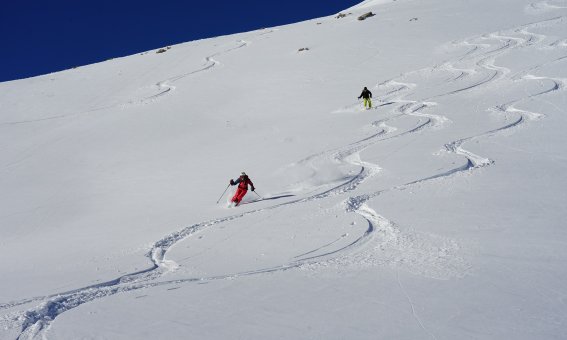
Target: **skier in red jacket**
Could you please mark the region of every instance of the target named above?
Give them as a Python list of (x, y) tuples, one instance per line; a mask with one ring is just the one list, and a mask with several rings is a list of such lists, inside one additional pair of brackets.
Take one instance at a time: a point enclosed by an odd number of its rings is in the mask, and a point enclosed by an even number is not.
[(242, 199), (246, 194), (248, 190), (248, 185), (250, 185), (252, 191), (256, 191), (254, 185), (245, 172), (242, 172), (239, 178), (235, 181), (231, 179), (230, 181), (230, 185), (238, 185), (238, 187), (235, 194), (231, 200), (231, 202), (235, 202), (235, 206), (239, 205)]

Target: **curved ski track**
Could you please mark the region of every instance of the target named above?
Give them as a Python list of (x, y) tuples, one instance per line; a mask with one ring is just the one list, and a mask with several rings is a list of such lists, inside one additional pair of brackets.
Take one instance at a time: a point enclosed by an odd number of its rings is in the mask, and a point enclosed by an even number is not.
[[(5, 126), (25, 124), (72, 117), (108, 109), (116, 108), (120, 108), (124, 109), (134, 105), (147, 104), (152, 103), (166, 95), (172, 93), (176, 87), (172, 84), (177, 81), (186, 77), (209, 70), (222, 63), (213, 58), (247, 46), (248, 46), (252, 43), (243, 39), (236, 42), (237, 46), (221, 51), (205, 57), (203, 66), (195, 70), (168, 78), (158, 82), (153, 86), (156, 88), (156, 93), (152, 95), (139, 99), (131, 99), (123, 103), (108, 105), (101, 107), (97, 107), (79, 112), (67, 114), (63, 114), (47, 117), (37, 119), (33, 119), (0, 123), (0, 126)], [(262, 33), (267, 34), (273, 31)]]
[[(561, 23), (565, 22), (565, 17), (558, 17), (518, 27), (506, 32), (498, 32), (466, 40), (460, 44), (473, 47), (461, 57), (430, 69), (410, 72), (395, 79), (378, 84), (378, 87), (393, 87), (394, 89), (386, 92), (386, 96), (399, 95), (401, 91), (409, 91), (415, 88), (415, 84), (404, 83), (400, 80), (413, 73), (426, 71), (431, 72), (437, 69), (456, 74), (446, 82), (464, 81), (472, 74), (482, 73), (486, 75), (480, 80), (451, 91), (408, 103), (398, 98), (385, 100), (402, 103), (396, 110), (400, 113), (429, 118), (423, 124), (402, 134), (413, 133), (427, 127), (442, 127), (449, 120), (445, 117), (437, 115), (424, 115), (421, 110), (436, 104), (431, 99), (455, 94), (473, 89), (504, 78), (511, 72), (508, 68), (494, 65), (496, 58), (515, 48), (523, 48), (541, 43), (547, 36), (529, 32), (529, 28), (535, 28), (543, 25)], [(564, 89), (567, 83), (567, 79), (537, 76), (527, 73), (548, 64), (558, 62), (567, 58), (564, 56), (521, 73), (511, 80), (547, 80), (553, 84), (545, 90), (488, 109), (516, 116), (511, 122), (505, 125), (477, 135), (459, 139), (446, 144), (445, 149), (449, 152), (464, 156), (467, 160), (466, 165), (398, 186), (368, 194), (352, 197), (345, 202), (348, 211), (355, 212), (361, 215), (371, 224), (377, 225), (390, 239), (384, 237), (382, 242), (376, 249), (383, 251), (389, 247), (395, 249), (401, 247), (406, 252), (414, 247), (413, 241), (403, 240), (409, 235), (402, 235), (394, 223), (377, 214), (365, 204), (370, 199), (390, 190), (402, 190), (414, 184), (440, 178), (444, 178), (494, 164), (493, 160), (475, 154), (463, 148), (463, 144), (474, 139), (491, 136), (518, 126), (528, 120), (540, 119), (544, 114), (515, 109), (514, 105), (523, 101)], [(400, 259), (392, 258), (386, 261), (384, 256), (376, 258), (377, 251), (366, 252), (353, 261), (349, 259), (348, 263), (361, 263), (369, 261), (373, 263), (407, 263), (407, 259), (402, 255)], [(425, 265), (421, 260), (409, 265), (415, 271), (419, 271), (420, 266)], [(495, 40), (499, 43), (495, 48), (484, 40)], [(467, 63), (467, 68), (457, 67), (457, 63)], [(449, 239), (449, 247), (444, 249), (450, 251), (454, 250)], [(459, 265), (467, 267), (465, 263), (452, 263)], [(429, 257), (426, 253), (419, 255)], [(399, 113), (392, 118), (400, 117)], [(416, 256), (412, 260), (421, 258)], [(478, 39), (484, 42), (477, 43)], [(332, 259), (336, 262), (341, 259)], [(400, 135), (389, 137), (394, 138)]]
[[(0, 304), (0, 311), (36, 303), (40, 305), (22, 312), (13, 312), (0, 318), (0, 324), (7, 328), (20, 328), (18, 339), (31, 338), (44, 334), (59, 315), (85, 303), (119, 293), (152, 287), (184, 283), (209, 281), (281, 271), (297, 268), (311, 269), (331, 264), (348, 265), (359, 263), (373, 265), (393, 265), (405, 268), (419, 274), (442, 278), (465, 275), (467, 263), (457, 256), (458, 246), (451, 240), (402, 232), (395, 223), (378, 214), (366, 204), (371, 199), (391, 190), (402, 190), (414, 184), (435, 179), (444, 178), (494, 164), (491, 159), (473, 154), (462, 147), (468, 141), (497, 134), (515, 127), (529, 120), (542, 118), (543, 114), (516, 109), (514, 105), (524, 100), (564, 89), (567, 81), (563, 79), (538, 76), (531, 74), (537, 67), (515, 76), (515, 80), (548, 81), (552, 83), (549, 89), (499, 105), (491, 110), (516, 117), (512, 122), (484, 133), (450, 142), (445, 145), (445, 150), (465, 157), (468, 161), (465, 166), (376, 192), (348, 197), (344, 202), (346, 212), (359, 214), (368, 224), (366, 231), (351, 243), (339, 249), (324, 251), (344, 237), (297, 256), (288, 263), (280, 266), (224, 275), (167, 281), (157, 281), (167, 272), (175, 269), (176, 263), (165, 259), (166, 253), (173, 245), (206, 228), (261, 212), (355, 191), (364, 181), (380, 172), (380, 166), (360, 160), (360, 152), (372, 145), (382, 141), (420, 132), (426, 129), (433, 130), (445, 127), (448, 120), (445, 116), (423, 112), (437, 105), (431, 99), (480, 88), (507, 76), (510, 70), (504, 67), (495, 65), (496, 58), (513, 49), (539, 44), (546, 36), (528, 32), (530, 28), (564, 21), (564, 16), (523, 26), (504, 32), (500, 32), (464, 40), (460, 45), (472, 48), (459, 58), (428, 68), (427, 72), (448, 72), (454, 75), (447, 82), (462, 84), (460, 88), (416, 101), (403, 99), (418, 85), (401, 81), (406, 76), (423, 70), (406, 73), (398, 78), (379, 83), (376, 87), (388, 89), (384, 97), (397, 104), (392, 117), (372, 124), (382, 129), (376, 133), (344, 147), (319, 153), (300, 161), (306, 163), (320, 157), (329, 157), (337, 162), (360, 167), (360, 171), (340, 185), (316, 194), (267, 207), (194, 224), (156, 241), (147, 255), (153, 265), (144, 270), (128, 274), (106, 282), (56, 294)], [(171, 83), (195, 73), (207, 70), (219, 63), (212, 58), (219, 53), (207, 57), (203, 68), (165, 80), (156, 84), (159, 90), (157, 94), (141, 100), (152, 100), (172, 91), (174, 87)], [(397, 132), (396, 128), (385, 124), (405, 115), (417, 117), (419, 122), (413, 129)], [(480, 80), (466, 83), (471, 76), (479, 73), (483, 74)], [(559, 41), (546, 47), (563, 47), (565, 39)], [(244, 47), (248, 43), (244, 42), (234, 49)], [(487, 42), (496, 40), (496, 45)], [(551, 62), (563, 60), (566, 56)], [(464, 68), (457, 65), (464, 63)]]
[(176, 87), (172, 83), (192, 75), (209, 70), (216, 66), (222, 64), (215, 59), (215, 57), (250, 45), (250, 42), (243, 40), (239, 40), (237, 46), (227, 49), (221, 52), (217, 52), (204, 58), (204, 63), (202, 67), (196, 70), (169, 78), (158, 82), (154, 85), (157, 87), (157, 93), (153, 95), (149, 96), (137, 101), (131, 101), (127, 104), (133, 104), (140, 103), (144, 104), (153, 102), (157, 99), (173, 91)]

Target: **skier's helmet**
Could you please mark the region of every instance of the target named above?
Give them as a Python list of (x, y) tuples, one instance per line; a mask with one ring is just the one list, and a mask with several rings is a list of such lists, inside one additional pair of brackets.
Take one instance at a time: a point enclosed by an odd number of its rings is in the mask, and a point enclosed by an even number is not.
[(245, 172), (244, 171), (240, 173), (242, 174), (239, 176), (247, 176)]

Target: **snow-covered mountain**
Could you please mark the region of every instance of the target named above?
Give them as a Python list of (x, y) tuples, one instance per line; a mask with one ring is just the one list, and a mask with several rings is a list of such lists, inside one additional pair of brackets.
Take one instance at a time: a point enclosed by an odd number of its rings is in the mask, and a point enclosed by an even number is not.
[[(337, 15), (294, 24), (192, 42), (62, 72), (0, 84), (0, 246), (2, 250), (0, 292), (0, 339), (567, 339), (567, 211), (566, 109), (567, 105), (567, 0), (368, 0)], [(228, 185), (244, 170), (257, 186), (236, 209), (227, 204), (235, 189)], [(373, 109), (365, 110), (357, 98), (365, 85), (373, 94)], [(376, 15), (358, 21), (358, 17), (370, 11)]]

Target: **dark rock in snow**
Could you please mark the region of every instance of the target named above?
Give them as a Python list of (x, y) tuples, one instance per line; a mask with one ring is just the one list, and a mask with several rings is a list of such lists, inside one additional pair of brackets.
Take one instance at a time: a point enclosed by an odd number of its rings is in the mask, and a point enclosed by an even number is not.
[(367, 13), (366, 13), (358, 17), (359, 18), (357, 19), (361, 21), (366, 19), (375, 15), (375, 14), (371, 13), (373, 12), (369, 12)]
[(163, 53), (172, 48), (170, 47), (172, 46), (169, 46), (165, 48), (161, 48), (157, 51), (155, 52), (158, 53)]

